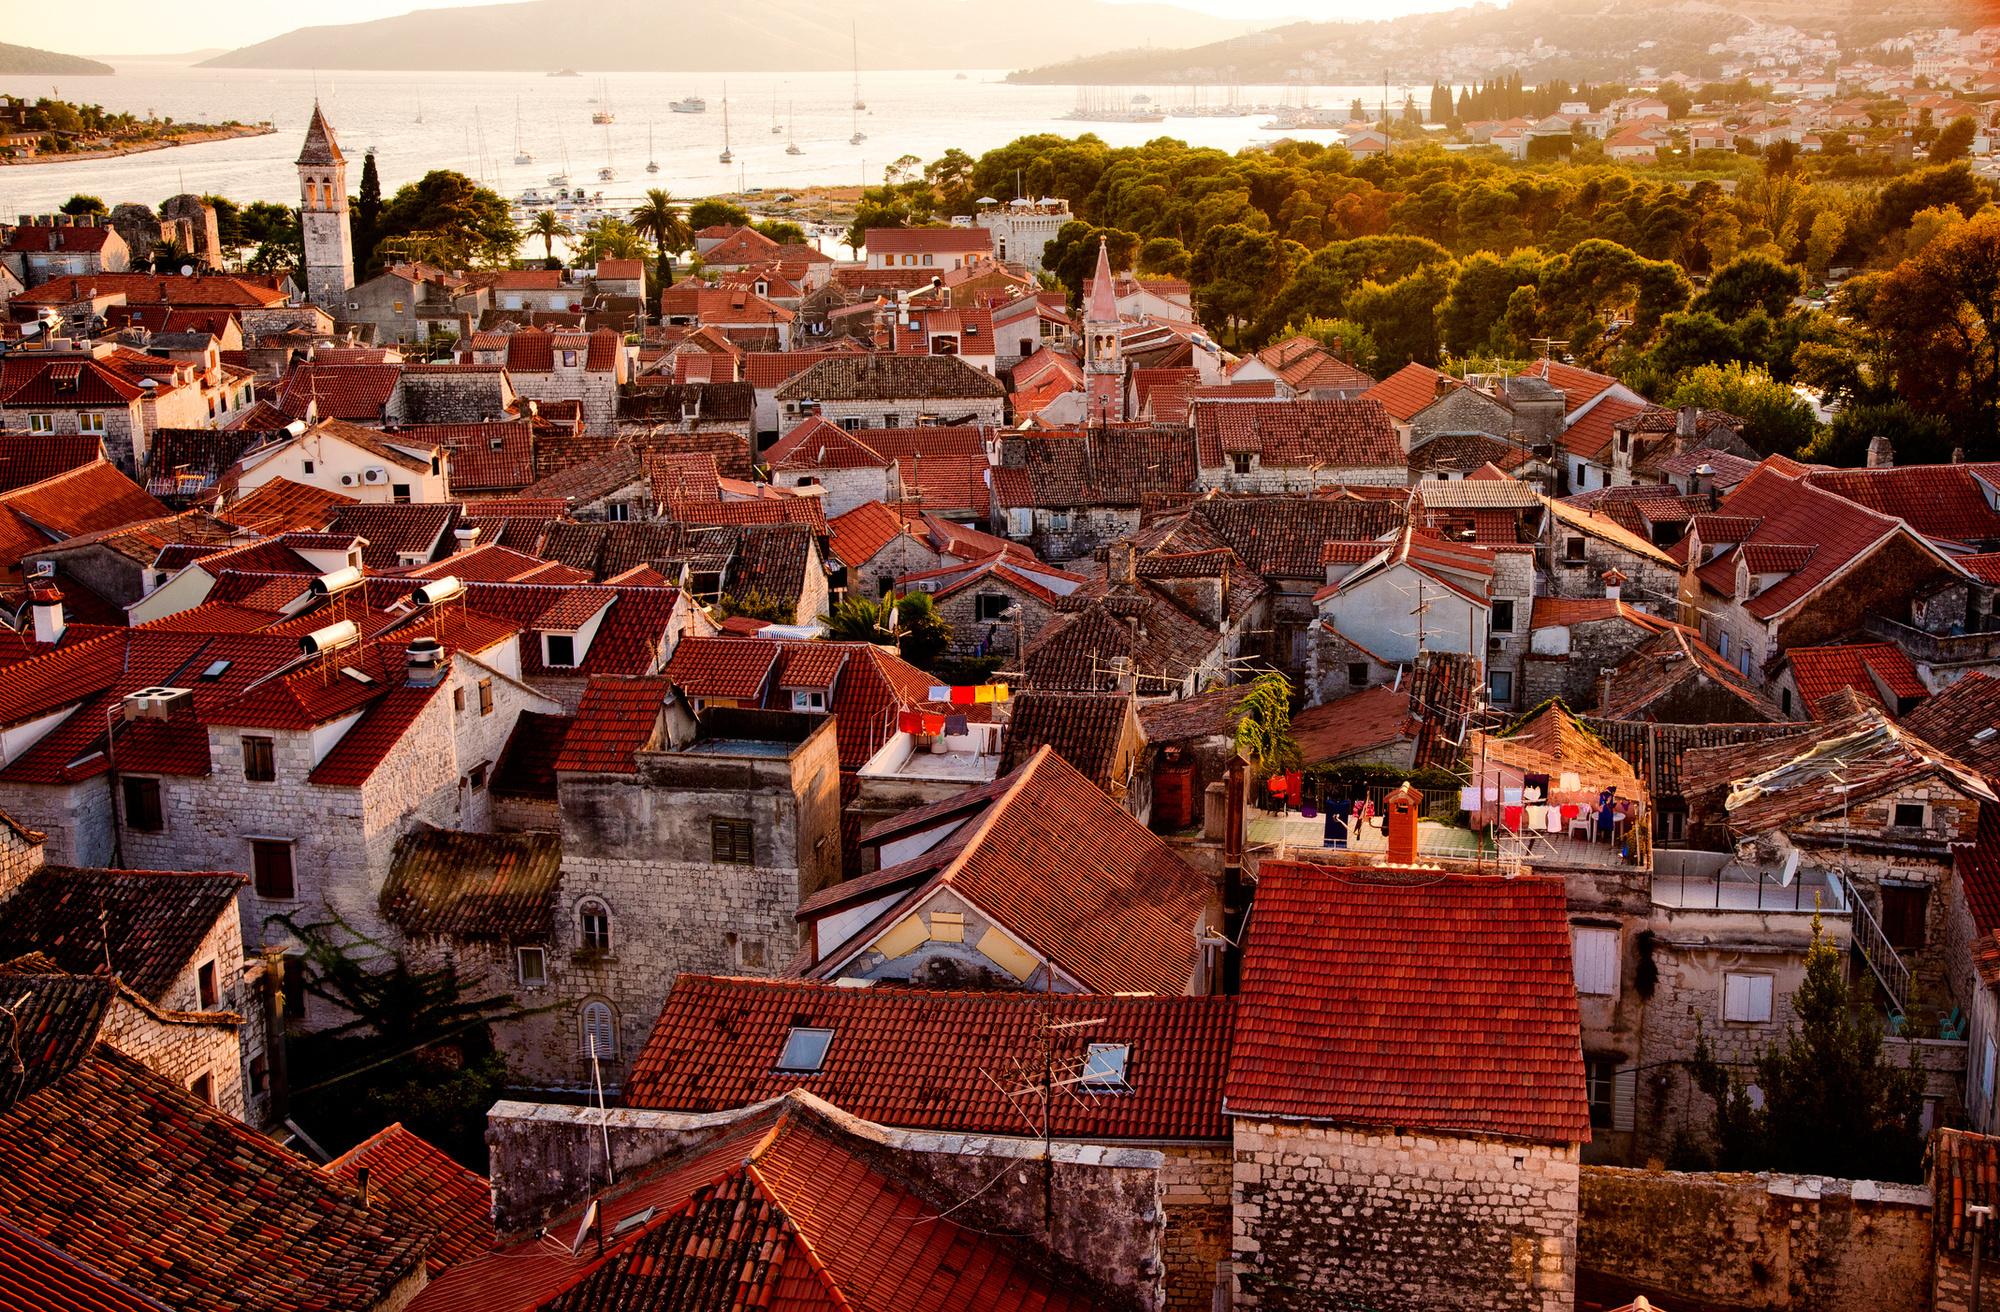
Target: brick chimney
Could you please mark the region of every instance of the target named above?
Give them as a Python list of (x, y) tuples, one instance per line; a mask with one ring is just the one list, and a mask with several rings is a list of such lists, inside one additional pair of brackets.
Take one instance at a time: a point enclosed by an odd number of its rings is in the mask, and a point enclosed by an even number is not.
[(1108, 580), (1115, 584), (1133, 584), (1136, 579), (1136, 564), (1134, 547), (1128, 542), (1119, 541), (1112, 544), (1109, 549), (1108, 566)]
[(1872, 438), (1867, 449), (1866, 467), (1872, 469), (1894, 467), (1894, 453), (1892, 441), (1886, 436), (1879, 435)]
[(30, 595), (35, 641), (52, 644), (60, 640), (67, 628), (63, 608), (63, 593), (50, 582), (32, 585)]

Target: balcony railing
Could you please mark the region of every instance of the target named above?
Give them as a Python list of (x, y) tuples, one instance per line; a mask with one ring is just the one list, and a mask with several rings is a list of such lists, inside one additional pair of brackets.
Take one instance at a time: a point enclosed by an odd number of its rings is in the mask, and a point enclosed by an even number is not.
[(1672, 909), (1846, 915), (1851, 913), (1851, 900), (1839, 879), (1818, 871), (1799, 871), (1786, 883), (1779, 871), (1765, 868), (1745, 869), (1732, 863), (1731, 854), (1681, 850), (1663, 850), (1655, 854), (1651, 901), (1656, 905)]

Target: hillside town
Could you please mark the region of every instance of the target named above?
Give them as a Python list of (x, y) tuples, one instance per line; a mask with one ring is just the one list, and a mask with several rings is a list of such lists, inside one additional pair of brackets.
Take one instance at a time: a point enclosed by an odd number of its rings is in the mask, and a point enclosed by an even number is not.
[(1246, 275), (1261, 213), (1198, 211), (1181, 238), (1144, 227), (1116, 169), (1184, 166), (1164, 148), (1115, 157), (1074, 194), (1046, 181), (1068, 143), (1036, 138), (1016, 188), (917, 213), (942, 167), (863, 195), (843, 260), (793, 225), (657, 192), (631, 246), (394, 218), (454, 186), (459, 217), (503, 200), (441, 171), (389, 195), (318, 104), (297, 149), (296, 261), (258, 269), (225, 234), (245, 216), (204, 193), (73, 206), (0, 226), (0, 1307), (348, 1312), (766, 1309), (1976, 1310), (2000, 1182), (2000, 504), (1991, 309), (1946, 276), (2000, 245), (1990, 160), (1996, 28), (1710, 119), (1643, 93), (1461, 123), (1495, 170), (1589, 138), (1611, 162), (1658, 163), (1655, 148), (1831, 150), (1831, 133), (1872, 124), (1898, 173), (1828, 234), (1812, 212), (1738, 222), (1798, 176), (1756, 162), (1747, 192), (1592, 177), (1545, 223), (1529, 183), (1415, 234), (1454, 157), (1382, 120), (1339, 152), (1248, 153), (1231, 168), (1296, 169), (1330, 188), (1313, 214), (1287, 199), (1284, 264)]

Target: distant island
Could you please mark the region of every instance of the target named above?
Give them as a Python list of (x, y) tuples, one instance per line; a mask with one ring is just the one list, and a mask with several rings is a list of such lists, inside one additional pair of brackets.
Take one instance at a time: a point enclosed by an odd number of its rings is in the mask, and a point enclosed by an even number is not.
[(95, 60), (19, 45), (0, 43), (0, 75), (112, 76), (116, 72), (112, 66)]
[(275, 130), (271, 123), (245, 124), (232, 120), (212, 125), (108, 111), (101, 106), (45, 97), (36, 100), (12, 99), (0, 101), (0, 137), (8, 138), (10, 144), (0, 150), (0, 165), (18, 166), (114, 157), (212, 141), (268, 134)]
[(1899, 35), (1909, 26), (1979, 25), (1975, 0), (1887, 0), (1865, 7), (1856, 0), (1765, 0), (1739, 6), (1686, 2), (1665, 6), (1650, 0), (1516, 0), (1504, 8), (1486, 2), (1451, 11), (1413, 14), (1382, 21), (1300, 22), (1179, 49), (1130, 49), (1035, 65), (1009, 74), (1008, 81), (1027, 84), (1143, 85), (1360, 84), (1472, 80), (1506, 68), (1534, 83), (1552, 77), (1581, 80), (1629, 78), (1635, 63), (1698, 74), (1718, 62), (1709, 47), (1758, 23), (1791, 23), (1813, 31), (1834, 30), (1852, 47)]
[(1008, 5), (1003, 23), (971, 0), (864, 0), (836, 10), (814, 0), (767, 0), (755, 6), (718, 5), (664, 6), (649, 0), (600, 0), (585, 6), (567, 0), (533, 0), (417, 12), (361, 23), (304, 28), (205, 60), (200, 67), (547, 72), (551, 70), (693, 72), (846, 70), (851, 63), (850, 22), (859, 34), (859, 60), (864, 69), (1000, 68), (1127, 47), (1137, 32), (1164, 46), (1198, 45), (1256, 30), (1254, 22), (1224, 19), (1163, 3), (1110, 3), (1105, 0), (1022, 0)]

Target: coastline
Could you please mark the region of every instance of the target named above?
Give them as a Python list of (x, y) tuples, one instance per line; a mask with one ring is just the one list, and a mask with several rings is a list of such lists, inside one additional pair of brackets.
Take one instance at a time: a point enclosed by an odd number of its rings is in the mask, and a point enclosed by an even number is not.
[(25, 159), (0, 159), (0, 167), (33, 167), (37, 165), (84, 162), (116, 158), (187, 146), (274, 134), (278, 129), (267, 123), (229, 127), (218, 127), (189, 132), (171, 139), (143, 142), (107, 149), (38, 155)]

